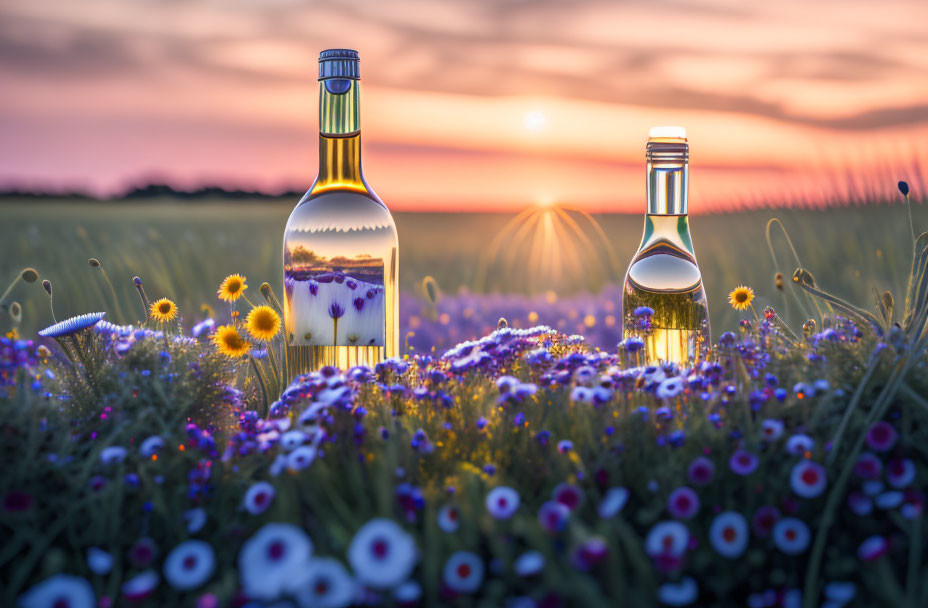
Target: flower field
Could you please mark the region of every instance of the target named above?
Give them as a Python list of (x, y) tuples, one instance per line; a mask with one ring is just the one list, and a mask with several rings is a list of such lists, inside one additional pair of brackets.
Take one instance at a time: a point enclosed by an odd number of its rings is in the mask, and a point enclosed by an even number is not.
[[(913, 241), (908, 223), (891, 227), (907, 259), (881, 257), (896, 294), (878, 291), (875, 306), (841, 298), (804, 268), (787, 271), (779, 291), (768, 265), (754, 291), (732, 294), (736, 307), (713, 319), (715, 341), (706, 359), (689, 367), (641, 365), (639, 340), (620, 341), (618, 295), (607, 287), (596, 296), (441, 294), (427, 282), (409, 288), (401, 303), (409, 347), (403, 356), (370, 368), (333, 369), (290, 378), (286, 373), (276, 290), (248, 271), (207, 287), (220, 293), (202, 310), (142, 275), (118, 294), (101, 274), (100, 305), (34, 333), (25, 331), (24, 312), (56, 310), (69, 291), (38, 287), (45, 275), (29, 268), (16, 275), (13, 293), (32, 289), (28, 306), (5, 299), (11, 333), (0, 342), (0, 448), (5, 466), (0, 482), (0, 572), (2, 605), (37, 606), (435, 606), (925, 606), (928, 602), (927, 533), (923, 521), (928, 454), (928, 377), (925, 373), (928, 311), (928, 233)], [(717, 315), (727, 306), (721, 290), (709, 291)], [(724, 295), (751, 277), (728, 277)]]

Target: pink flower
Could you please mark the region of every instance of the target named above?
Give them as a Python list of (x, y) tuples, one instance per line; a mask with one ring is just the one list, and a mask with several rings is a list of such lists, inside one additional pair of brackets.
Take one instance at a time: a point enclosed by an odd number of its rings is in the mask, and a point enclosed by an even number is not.
[(796, 518), (788, 517), (780, 519), (774, 526), (773, 531), (773, 540), (778, 549), (784, 553), (790, 555), (797, 555), (803, 553), (808, 547), (810, 540), (810, 532), (808, 526), (803, 522)]
[(570, 512), (566, 506), (561, 503), (553, 501), (547, 501), (539, 508), (538, 515), (538, 519), (540, 524), (543, 529), (550, 533), (560, 532), (566, 525)]
[(888, 552), (888, 544), (882, 536), (875, 535), (866, 539), (858, 548), (858, 556), (861, 561), (868, 562), (874, 561)]
[(253, 515), (257, 515), (266, 511), (272, 502), (276, 494), (274, 486), (265, 481), (260, 481), (253, 484), (247, 491), (243, 500), (243, 505), (246, 510)]
[(878, 479), (882, 472), (882, 463), (880, 459), (871, 452), (862, 452), (854, 466), (854, 473), (859, 477), (867, 480)]
[(746, 520), (740, 513), (733, 511), (726, 511), (716, 516), (710, 527), (709, 536), (711, 544), (719, 554), (726, 558), (733, 559), (742, 555), (746, 548), (749, 540), (748, 527)]
[(715, 473), (715, 465), (710, 459), (704, 456), (700, 456), (693, 460), (688, 468), (687, 475), (691, 483), (698, 486), (703, 486), (711, 482)]
[(755, 471), (758, 465), (758, 459), (754, 454), (742, 449), (737, 449), (730, 458), (729, 464), (732, 471), (740, 475), (748, 475)]
[(885, 452), (890, 450), (894, 445), (897, 439), (897, 434), (894, 428), (888, 423), (884, 421), (879, 421), (872, 426), (868, 431), (866, 438), (866, 442), (872, 450), (879, 452)]
[(520, 504), (520, 498), (518, 493), (512, 487), (500, 486), (490, 491), (486, 497), (485, 504), (487, 509), (494, 518), (499, 519), (508, 519), (513, 516), (518, 509)]
[(443, 582), (453, 591), (457, 593), (472, 593), (478, 590), (483, 581), (484, 567), (482, 560), (475, 553), (464, 551), (458, 551), (451, 555), (443, 570)]
[(907, 487), (914, 481), (916, 474), (916, 469), (914, 464), (910, 459), (904, 458), (896, 458), (890, 461), (886, 469), (886, 475), (887, 481), (891, 487), (899, 489)]
[(685, 486), (681, 486), (672, 492), (668, 499), (667, 506), (668, 510), (673, 517), (679, 519), (690, 519), (698, 513), (700, 506), (700, 502), (696, 492), (690, 488)]
[(574, 511), (580, 504), (583, 496), (581, 490), (575, 485), (567, 483), (560, 483), (554, 490), (553, 495), (553, 499), (557, 502), (567, 507), (570, 511)]
[(765, 505), (758, 508), (755, 512), (752, 518), (752, 525), (755, 535), (761, 538), (767, 538), (771, 533), (774, 526), (780, 517), (780, 512), (776, 507), (769, 505)]
[(796, 464), (791, 471), (790, 480), (791, 486), (794, 492), (801, 497), (806, 498), (812, 498), (821, 495), (825, 490), (827, 483), (827, 479), (825, 469), (819, 464), (813, 461), (807, 460), (803, 460)]

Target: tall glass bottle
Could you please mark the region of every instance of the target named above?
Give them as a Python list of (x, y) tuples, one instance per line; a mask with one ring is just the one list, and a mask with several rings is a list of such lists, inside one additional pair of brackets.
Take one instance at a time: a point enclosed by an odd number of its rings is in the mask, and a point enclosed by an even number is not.
[(655, 363), (659, 361), (685, 363), (698, 359), (710, 337), (708, 306), (690, 235), (687, 208), (688, 170), (688, 147), (685, 130), (681, 127), (657, 127), (650, 130), (647, 146), (647, 192), (648, 204), (642, 241), (629, 266), (625, 279), (623, 297), (623, 329), (625, 337), (638, 337), (644, 341), (644, 352), (647, 362)]
[(319, 60), (319, 170), (315, 182), (291, 213), (284, 233), (283, 252), (286, 339), (288, 343), (288, 376), (330, 365), (346, 368), (358, 364), (371, 365), (398, 354), (398, 240), (394, 221), (388, 209), (364, 180), (361, 165), (359, 102), (359, 56), (355, 50), (332, 49), (321, 52)]

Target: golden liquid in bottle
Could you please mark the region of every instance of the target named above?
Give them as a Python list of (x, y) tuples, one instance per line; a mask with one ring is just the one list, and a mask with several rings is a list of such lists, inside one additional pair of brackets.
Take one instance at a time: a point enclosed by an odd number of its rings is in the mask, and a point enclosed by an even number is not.
[[(643, 340), (645, 357), (648, 363), (663, 361), (684, 364), (698, 359), (709, 336), (708, 308), (700, 273), (692, 247), (687, 215), (670, 215), (648, 214), (645, 219), (645, 233), (641, 244), (628, 269), (623, 292), (623, 328), (625, 337), (637, 337)], [(650, 317), (634, 314), (642, 306), (654, 310)]]

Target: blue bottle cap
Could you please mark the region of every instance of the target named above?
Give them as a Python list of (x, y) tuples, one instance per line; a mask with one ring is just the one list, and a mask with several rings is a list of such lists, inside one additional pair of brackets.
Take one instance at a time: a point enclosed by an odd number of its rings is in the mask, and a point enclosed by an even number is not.
[(328, 49), (321, 52), (319, 58), (319, 80), (336, 79), (349, 79), (358, 80), (360, 77), (359, 64), (359, 56), (357, 51), (349, 49)]

